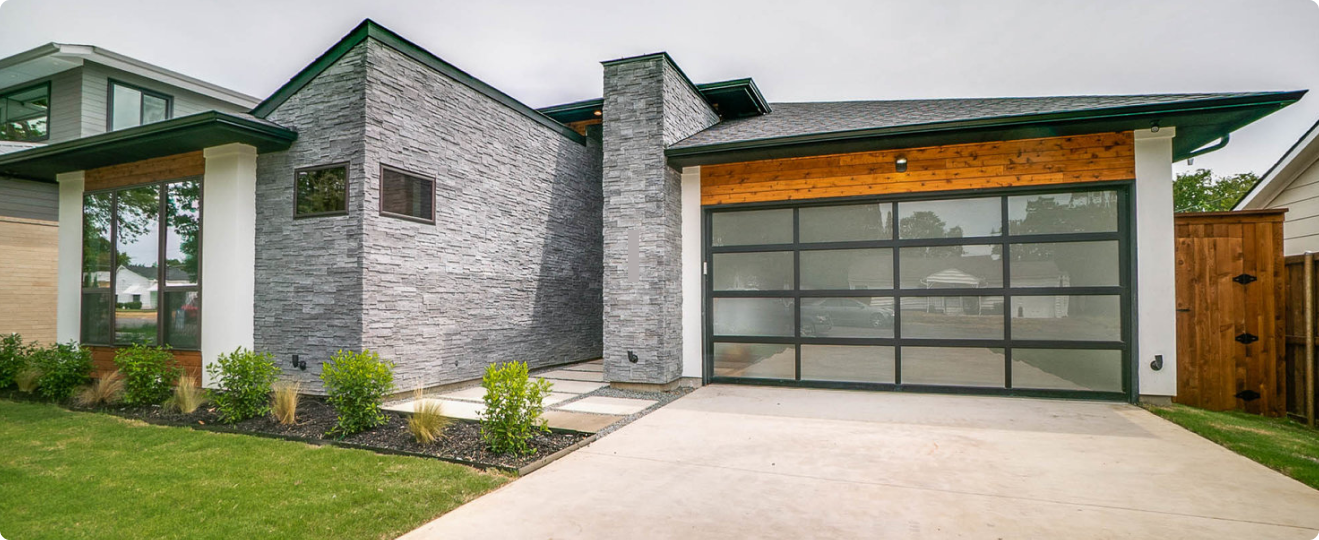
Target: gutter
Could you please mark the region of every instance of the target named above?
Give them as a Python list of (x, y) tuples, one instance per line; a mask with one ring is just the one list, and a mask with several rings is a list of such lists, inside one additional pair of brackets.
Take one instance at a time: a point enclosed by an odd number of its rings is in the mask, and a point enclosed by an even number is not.
[(1198, 156), (1222, 149), (1230, 142), (1230, 134), (1223, 134), (1215, 144), (1203, 147), (1187, 154), (1184, 159), (1189, 160), (1193, 159)]

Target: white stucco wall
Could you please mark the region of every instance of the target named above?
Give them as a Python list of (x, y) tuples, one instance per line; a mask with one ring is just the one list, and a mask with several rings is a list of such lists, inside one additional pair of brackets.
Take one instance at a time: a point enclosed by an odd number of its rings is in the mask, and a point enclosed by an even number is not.
[[(203, 367), (212, 364), (218, 355), (243, 347), (251, 350), (254, 346), (255, 227), (256, 221), (256, 148), (247, 145), (231, 144), (204, 149), (205, 168), (203, 184), (202, 235), (202, 287), (201, 350)], [(203, 373), (203, 386), (214, 386), (211, 377)]]
[[(1172, 143), (1176, 128), (1164, 127), (1156, 133), (1149, 130), (1135, 131), (1135, 166), (1136, 170), (1135, 207), (1136, 285), (1135, 357), (1138, 370), (1138, 393), (1143, 396), (1175, 396), (1177, 388), (1175, 285), (1175, 258), (1174, 249)], [(1151, 363), (1157, 355), (1163, 355), (1163, 368), (1157, 372), (1152, 369)]]
[(57, 174), (57, 181), (59, 185), (57, 293), (56, 338), (61, 342), (80, 339), (82, 224), (84, 181), (84, 171)]
[(681, 189), (682, 247), (682, 332), (683, 338), (682, 361), (682, 377), (702, 378), (703, 352), (702, 310), (703, 306), (702, 227), (702, 216), (700, 200), (700, 167), (688, 167), (683, 169)]

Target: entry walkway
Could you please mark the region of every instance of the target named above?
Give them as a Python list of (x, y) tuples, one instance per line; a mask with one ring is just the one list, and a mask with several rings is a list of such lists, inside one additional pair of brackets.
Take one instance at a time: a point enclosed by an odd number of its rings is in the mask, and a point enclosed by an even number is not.
[(1319, 531), (1319, 492), (1233, 453), (1134, 406), (1113, 403), (713, 385), (702, 388), (548, 466), (468, 504), (405, 536), (408, 540), (480, 538), (1003, 538), (1188, 538), (1313, 539)]

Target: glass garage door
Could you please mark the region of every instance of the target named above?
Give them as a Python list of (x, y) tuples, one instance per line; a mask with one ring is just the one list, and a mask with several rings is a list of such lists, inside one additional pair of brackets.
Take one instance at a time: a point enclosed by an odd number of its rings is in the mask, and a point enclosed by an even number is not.
[(908, 199), (769, 207), (707, 210), (706, 370), (710, 381), (961, 392), (1125, 398), (1129, 387), (1129, 301), (1126, 192), (1122, 188), (1086, 191), (1042, 192), (1007, 191), (1001, 195), (935, 199)]

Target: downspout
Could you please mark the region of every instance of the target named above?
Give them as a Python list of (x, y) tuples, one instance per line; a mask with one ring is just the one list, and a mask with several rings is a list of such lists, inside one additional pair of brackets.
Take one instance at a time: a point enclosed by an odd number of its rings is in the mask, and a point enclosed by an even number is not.
[(1230, 134), (1224, 134), (1219, 138), (1217, 143), (1193, 151), (1184, 157), (1185, 160), (1190, 160), (1202, 155), (1224, 148), (1230, 142)]

